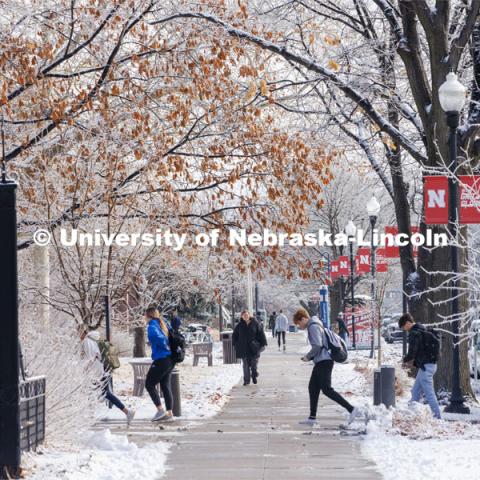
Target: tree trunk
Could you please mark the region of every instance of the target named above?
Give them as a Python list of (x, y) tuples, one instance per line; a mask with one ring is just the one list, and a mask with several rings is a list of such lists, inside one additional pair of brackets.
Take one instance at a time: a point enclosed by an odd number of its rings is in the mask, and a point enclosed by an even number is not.
[(147, 356), (146, 353), (145, 330), (145, 326), (139, 326), (134, 328), (134, 339), (133, 358), (142, 358)]

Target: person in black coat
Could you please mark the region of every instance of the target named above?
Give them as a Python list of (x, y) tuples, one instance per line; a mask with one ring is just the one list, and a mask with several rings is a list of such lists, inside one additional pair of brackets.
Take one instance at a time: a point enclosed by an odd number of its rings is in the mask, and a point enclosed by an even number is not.
[(250, 316), (249, 311), (242, 311), (241, 320), (234, 330), (232, 338), (233, 345), (235, 349), (237, 357), (242, 359), (244, 375), (244, 385), (249, 385), (251, 379), (255, 385), (257, 383), (258, 373), (258, 361), (261, 352), (267, 345), (266, 337), (263, 329), (257, 320)]

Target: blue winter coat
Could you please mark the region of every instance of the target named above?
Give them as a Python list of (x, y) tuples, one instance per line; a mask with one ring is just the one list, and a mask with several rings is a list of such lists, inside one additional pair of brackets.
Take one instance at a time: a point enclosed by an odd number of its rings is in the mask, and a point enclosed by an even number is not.
[[(168, 336), (165, 335), (160, 325), (159, 319), (152, 319), (148, 324), (147, 333), (149, 342), (150, 342), (152, 350), (152, 360), (156, 360), (164, 358), (171, 356), (171, 353)], [(170, 329), (168, 322), (165, 322)]]

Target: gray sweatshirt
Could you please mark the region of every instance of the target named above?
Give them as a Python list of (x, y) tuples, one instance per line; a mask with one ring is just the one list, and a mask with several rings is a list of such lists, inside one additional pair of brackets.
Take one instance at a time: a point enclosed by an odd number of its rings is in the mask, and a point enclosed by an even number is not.
[(331, 360), (330, 354), (327, 348), (328, 343), (326, 337), (323, 327), (323, 325), (316, 316), (312, 317), (307, 325), (308, 339), (311, 346), (311, 349), (306, 355), (307, 358), (314, 361), (314, 364), (324, 360)]

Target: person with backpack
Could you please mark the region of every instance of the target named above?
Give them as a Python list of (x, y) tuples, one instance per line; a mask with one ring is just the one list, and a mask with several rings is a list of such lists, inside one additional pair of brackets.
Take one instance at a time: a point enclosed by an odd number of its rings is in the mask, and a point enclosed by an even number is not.
[(422, 394), (423, 393), (435, 418), (440, 419), (441, 415), (440, 409), (435, 392), (433, 378), (436, 372), (440, 344), (437, 332), (432, 329), (428, 329), (423, 325), (415, 321), (411, 314), (405, 313), (399, 320), (399, 328), (408, 333), (409, 342), (409, 346), (407, 354), (403, 359), (403, 363), (406, 368), (411, 368), (412, 365), (417, 368), (417, 375), (411, 393), (411, 402), (419, 402)]
[(172, 312), (170, 316), (170, 324), (174, 332), (179, 332), (182, 322), (179, 316), (178, 315), (177, 310), (176, 310)]
[(300, 424), (313, 426), (318, 423), (316, 419), (319, 396), (321, 391), (326, 396), (337, 403), (349, 412), (348, 424), (352, 423), (355, 419), (361, 413), (359, 408), (352, 406), (348, 401), (332, 388), (331, 383), (331, 377), (334, 364), (333, 358), (342, 362), (346, 360), (347, 356), (346, 346), (340, 338), (340, 337), (330, 330), (325, 329), (321, 321), (315, 316), (311, 318), (307, 311), (301, 307), (294, 315), (293, 320), (299, 329), (308, 331), (308, 338), (311, 348), (309, 352), (301, 358), (302, 361), (308, 362), (313, 360), (314, 365), (308, 387), (310, 400), (310, 414), (308, 418), (300, 422)]
[(283, 350), (286, 351), (286, 332), (288, 331), (289, 323), (288, 318), (284, 315), (283, 310), (280, 310), (280, 314), (276, 317), (275, 324), (275, 332), (277, 337), (278, 343), (278, 350), (281, 351), (281, 340), (283, 340)]
[(337, 317), (338, 331), (340, 336), (348, 347), (349, 334), (348, 329), (344, 320), (343, 316), (343, 312), (340, 312)]
[(135, 415), (135, 410), (126, 408), (119, 398), (115, 396), (111, 390), (111, 373), (116, 364), (108, 358), (108, 347), (107, 343), (101, 340), (99, 332), (95, 330), (90, 331), (83, 329), (80, 336), (84, 353), (89, 363), (89, 368), (94, 374), (96, 378), (95, 384), (100, 387), (103, 398), (110, 402), (125, 414), (127, 419), (127, 423), (129, 426)]
[[(148, 322), (147, 331), (148, 339), (151, 345), (153, 362), (147, 374), (145, 382), (145, 387), (158, 411), (150, 421), (154, 422), (173, 420), (173, 398), (171, 388), (171, 375), (174, 365), (170, 343), (171, 328), (168, 324), (162, 317), (156, 307), (149, 307), (145, 313)], [(165, 410), (162, 406), (160, 398), (157, 389), (157, 384), (160, 384), (165, 403)]]
[(235, 328), (232, 337), (232, 342), (236, 352), (236, 356), (242, 359), (244, 378), (244, 386), (249, 385), (251, 380), (257, 385), (258, 371), (258, 361), (261, 353), (267, 345), (266, 337), (263, 329), (257, 320), (250, 316), (249, 312), (244, 310), (241, 315), (241, 320)]

